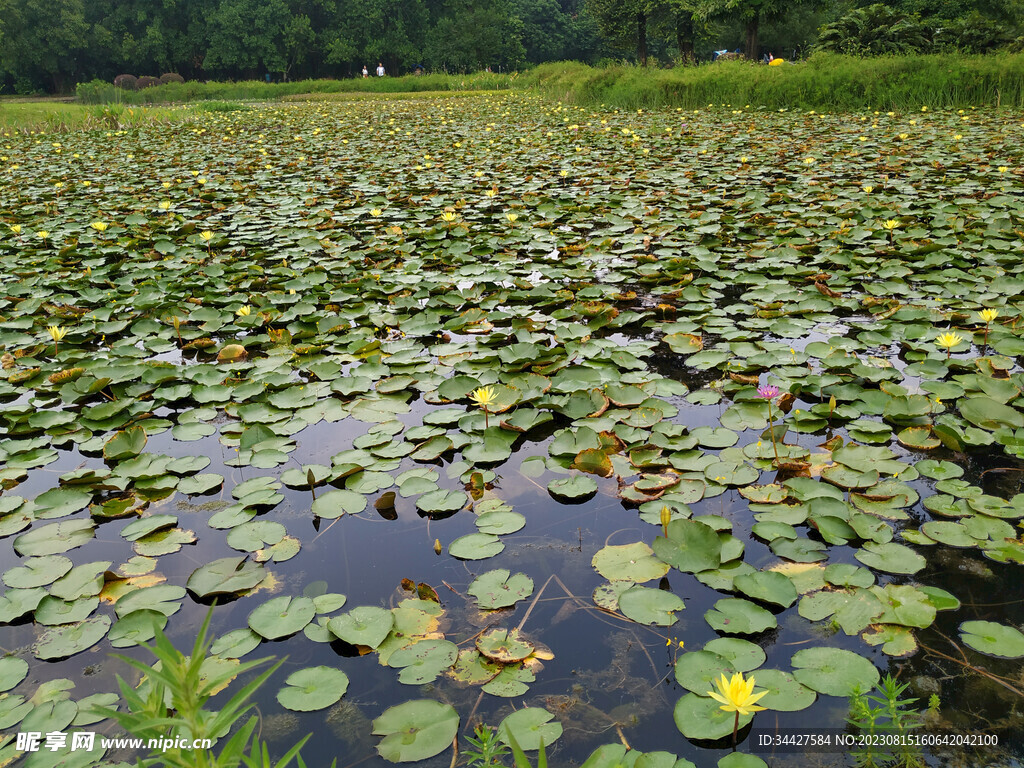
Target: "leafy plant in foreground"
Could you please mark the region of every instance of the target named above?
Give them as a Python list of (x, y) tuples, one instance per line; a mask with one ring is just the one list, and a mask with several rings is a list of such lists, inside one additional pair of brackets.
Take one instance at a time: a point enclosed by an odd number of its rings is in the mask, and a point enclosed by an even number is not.
[[(919, 699), (913, 698), (900, 699), (910, 684), (899, 684), (892, 675), (886, 674), (876, 688), (877, 694), (854, 693), (850, 701), (850, 711), (846, 722), (866, 736), (893, 735), (902, 736), (921, 726), (924, 721), (923, 713), (911, 706)], [(869, 739), (865, 746), (852, 752), (856, 765), (860, 768), (881, 768), (885, 767), (912, 768), (925, 765), (920, 748), (914, 745), (882, 746), (873, 745)], [(929, 705), (929, 709), (937, 709), (937, 702), (933, 700)]]
[(475, 736), (467, 737), (467, 741), (471, 745), (471, 749), (464, 750), (463, 754), (470, 759), (470, 768), (493, 768), (504, 765), (500, 759), (509, 753), (508, 747), (499, 740), (495, 731), (487, 725), (481, 724), (475, 728)]
[(190, 656), (182, 654), (159, 629), (154, 645), (139, 643), (157, 658), (157, 664), (150, 666), (141, 661), (117, 654), (117, 658), (140, 671), (144, 676), (142, 685), (135, 689), (118, 676), (121, 696), (129, 709), (125, 712), (108, 709), (102, 711), (135, 737), (165, 745), (182, 738), (190, 745), (194, 740), (209, 739), (212, 747), (203, 749), (154, 749), (150, 757), (138, 759), (138, 766), (166, 765), (175, 768), (236, 768), (243, 764), (248, 768), (284, 768), (296, 759), (299, 768), (306, 768), (298, 752), (311, 735), (303, 738), (276, 763), (272, 762), (265, 744), (254, 736), (250, 747), (249, 741), (258, 723), (258, 716), (252, 715), (231, 737), (216, 755), (212, 748), (217, 740), (227, 735), (240, 718), (255, 707), (249, 700), (254, 693), (284, 662), (279, 661), (240, 689), (219, 710), (206, 709), (204, 704), (234, 677), (271, 661), (263, 659), (221, 669), (209, 667), (208, 629), (213, 609), (204, 619)]

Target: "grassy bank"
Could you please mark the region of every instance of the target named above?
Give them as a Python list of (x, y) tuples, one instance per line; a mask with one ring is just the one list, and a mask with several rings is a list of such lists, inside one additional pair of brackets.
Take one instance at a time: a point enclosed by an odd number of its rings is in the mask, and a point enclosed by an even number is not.
[(272, 101), (301, 94), (366, 93), (401, 93), (405, 92), (502, 90), (513, 87), (520, 78), (517, 74), (478, 73), (469, 75), (432, 74), (417, 76), (356, 78), (344, 80), (308, 80), (284, 83), (268, 83), (260, 81), (238, 82), (198, 82), (172, 83), (136, 91), (117, 89), (113, 85), (100, 81), (79, 84), (76, 93), (78, 101), (85, 104), (104, 104), (108, 103), (145, 104), (176, 103), (212, 100)]
[(746, 62), (725, 62), (665, 70), (620, 66), (597, 69), (575, 63), (544, 64), (531, 71), (523, 79), (551, 97), (579, 104), (601, 104), (625, 108), (670, 106), (697, 108), (711, 103), (773, 108), (803, 108), (820, 110), (905, 109), (982, 106), (1024, 107), (1024, 54), (980, 56), (909, 56), (866, 59), (834, 55), (817, 55), (797, 64), (772, 67)]
[(195, 108), (130, 107), (116, 104), (91, 106), (50, 100), (38, 101), (16, 101), (2, 100), (0, 104), (0, 132), (22, 132), (35, 131), (49, 133), (80, 129), (119, 129), (133, 127), (151, 122), (159, 122), (184, 119), (194, 114)]

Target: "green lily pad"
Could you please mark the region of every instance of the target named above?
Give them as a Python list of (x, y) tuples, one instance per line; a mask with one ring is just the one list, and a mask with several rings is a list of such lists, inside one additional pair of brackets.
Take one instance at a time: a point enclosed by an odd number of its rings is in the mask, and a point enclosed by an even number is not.
[(723, 674), (730, 678), (738, 671), (730, 660), (716, 653), (706, 650), (683, 653), (678, 658), (674, 666), (675, 681), (684, 688), (705, 697), (709, 690), (716, 690), (714, 683)]
[(1024, 657), (1024, 633), (1017, 629), (1000, 623), (988, 621), (965, 621), (960, 626), (960, 633), (962, 641), (972, 648), (984, 654), (1001, 658), (1019, 658)]
[(248, 627), (231, 631), (217, 638), (210, 647), (211, 654), (224, 658), (241, 658), (259, 646), (262, 638)]
[(112, 647), (119, 648), (125, 648), (137, 645), (141, 642), (148, 642), (154, 639), (158, 630), (163, 630), (166, 626), (168, 618), (165, 614), (159, 611), (150, 609), (139, 609), (125, 615), (117, 620), (111, 627), (108, 638)]
[(254, 609), (248, 616), (248, 625), (256, 633), (267, 639), (277, 639), (291, 635), (302, 630), (314, 617), (316, 613), (315, 605), (310, 598), (302, 597), (281, 596), (271, 599)]
[(749, 597), (754, 599), (779, 605), (785, 608), (793, 604), (797, 598), (797, 591), (792, 581), (781, 573), (770, 571), (760, 571), (755, 573), (736, 577), (733, 582), (735, 588)]
[(343, 697), (349, 685), (349, 679), (343, 671), (327, 666), (316, 666), (299, 670), (289, 675), (285, 680), (286, 686), (278, 691), (276, 697), (279, 704), (289, 710), (303, 712), (317, 711), (333, 705)]
[(705, 644), (704, 650), (714, 653), (727, 659), (738, 672), (746, 672), (756, 669), (762, 665), (766, 659), (765, 651), (758, 645), (739, 638), (724, 637), (715, 639)]
[(75, 624), (67, 624), (49, 628), (38, 640), (33, 648), (34, 655), (41, 660), (53, 660), (72, 656), (91, 647), (102, 640), (111, 626), (110, 617), (100, 615)]
[(413, 685), (422, 685), (432, 682), (443, 672), (452, 667), (457, 658), (459, 649), (454, 643), (441, 639), (427, 638), (395, 651), (388, 657), (387, 666), (401, 669), (399, 676), (399, 683)]
[(390, 708), (373, 721), (372, 733), (384, 737), (377, 747), (378, 753), (389, 762), (413, 762), (427, 759), (439, 754), (453, 744), (459, 725), (459, 716), (455, 709), (449, 705), (430, 699), (422, 699), (405, 702)]
[(8, 587), (22, 589), (45, 586), (62, 577), (72, 569), (72, 561), (61, 555), (51, 555), (39, 557), (32, 557), (25, 560), (22, 566), (12, 568), (3, 573), (2, 580)]
[(136, 456), (144, 450), (147, 442), (146, 429), (137, 425), (115, 433), (103, 446), (103, 457), (109, 461), (117, 461)]
[(850, 651), (831, 647), (813, 647), (797, 651), (792, 658), (792, 663), (795, 669), (793, 675), (799, 683), (819, 693), (833, 696), (846, 697), (852, 696), (855, 690), (868, 691), (874, 688), (880, 678), (877, 668), (866, 658)]
[(13, 543), (14, 548), (21, 556), (43, 556), (63, 553), (82, 545), (94, 537), (94, 524), (89, 520), (68, 520), (39, 527), (17, 537)]
[(492, 610), (513, 605), (518, 601), (524, 599), (533, 593), (534, 581), (522, 573), (511, 574), (507, 569), (496, 569), (482, 574), (474, 580), (467, 590), (467, 593), (477, 598), (477, 603), (480, 608), (486, 610)]
[(650, 547), (641, 541), (632, 544), (622, 545), (608, 545), (597, 552), (592, 559), (592, 564), (596, 571), (610, 581), (624, 580), (640, 583), (663, 577), (669, 571), (669, 565), (655, 557)]
[[(717, 740), (731, 735), (734, 729), (735, 713), (721, 710), (719, 702), (709, 697), (688, 693), (679, 699), (675, 705), (673, 715), (675, 723), (680, 732), (688, 739), (707, 740)], [(753, 718), (752, 714), (740, 716), (738, 725), (740, 729), (745, 728)]]
[(27, 662), (20, 658), (16, 657), (2, 657), (0, 660), (0, 692), (9, 691), (25, 679), (28, 673), (29, 667)]
[(550, 481), (547, 487), (552, 496), (570, 499), (584, 499), (596, 493), (598, 487), (596, 481), (586, 475), (576, 475), (574, 476), (560, 478)]
[(256, 587), (266, 578), (267, 574), (261, 565), (248, 561), (244, 556), (217, 559), (198, 568), (189, 576), (186, 587), (200, 598), (207, 598), (219, 595), (230, 595), (242, 593)]
[(496, 535), (482, 533), (473, 533), (457, 538), (449, 544), (448, 551), (451, 556), (465, 560), (480, 560), (489, 558), (498, 554), (504, 549), (504, 545)]
[(698, 572), (718, 568), (721, 563), (722, 543), (715, 530), (701, 522), (684, 519), (678, 519), (670, 522), (667, 528), (667, 537), (660, 536), (655, 539), (653, 546), (653, 552), (659, 559), (683, 572)]
[(366, 509), (368, 503), (366, 496), (351, 490), (332, 490), (318, 497), (312, 504), (312, 511), (314, 516), (326, 519), (334, 519), (346, 514), (357, 514)]
[(924, 568), (926, 564), (925, 558), (918, 554), (908, 547), (892, 542), (881, 544), (873, 542), (868, 542), (859, 550), (854, 555), (857, 560), (872, 569), (891, 573), (906, 574), (912, 574)]
[(671, 592), (639, 586), (634, 586), (622, 593), (619, 597), (619, 610), (630, 619), (639, 623), (661, 626), (670, 626), (676, 623), (677, 619), (675, 613), (685, 608), (685, 604), (681, 598)]
[(522, 750), (536, 750), (540, 749), (542, 742), (545, 748), (561, 737), (563, 730), (561, 723), (553, 720), (553, 715), (545, 709), (534, 707), (525, 707), (514, 712), (503, 719), (497, 729), (497, 737), (502, 743), (509, 744), (509, 733)]
[(705, 619), (713, 629), (730, 634), (755, 634), (777, 626), (777, 620), (772, 613), (747, 600), (738, 598), (724, 598), (717, 601), (712, 609), (708, 610), (705, 614)]
[(352, 645), (376, 648), (381, 644), (391, 631), (394, 624), (394, 616), (391, 611), (373, 606), (359, 606), (344, 614), (329, 620), (328, 627), (333, 634), (342, 640)]
[(767, 690), (766, 695), (757, 703), (769, 709), (779, 711), (798, 711), (810, 707), (815, 701), (817, 697), (816, 693), (796, 680), (792, 674), (777, 669), (763, 669), (757, 671), (755, 681), (757, 688)]

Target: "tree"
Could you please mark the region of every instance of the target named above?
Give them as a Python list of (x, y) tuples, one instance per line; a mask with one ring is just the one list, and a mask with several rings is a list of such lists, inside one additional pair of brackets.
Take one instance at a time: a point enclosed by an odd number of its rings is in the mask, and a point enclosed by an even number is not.
[(637, 61), (643, 66), (647, 66), (648, 54), (648, 22), (656, 0), (588, 0), (587, 8), (597, 22), (602, 34), (616, 47), (627, 49), (635, 47)]
[(749, 59), (756, 60), (759, 56), (759, 32), (762, 22), (778, 20), (801, 7), (812, 8), (823, 6), (827, 0), (708, 0), (701, 13), (706, 17), (731, 17), (740, 20), (744, 28), (744, 54)]
[(0, 15), (3, 19), (3, 34), (0, 38), (0, 69), (10, 76), (22, 91), (49, 86), (60, 92), (78, 73), (78, 59), (88, 48), (88, 27), (86, 23), (83, 0), (0, 0)]

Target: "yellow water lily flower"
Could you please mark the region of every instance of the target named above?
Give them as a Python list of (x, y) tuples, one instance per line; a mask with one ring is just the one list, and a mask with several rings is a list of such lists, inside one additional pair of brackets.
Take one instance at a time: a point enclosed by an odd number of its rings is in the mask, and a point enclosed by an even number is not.
[(888, 220), (882, 223), (883, 228), (891, 232), (891, 231), (899, 227), (899, 223), (897, 220), (892, 219)]
[(241, 316), (251, 316), (251, 307), (248, 305), (244, 305), (236, 311), (236, 315)]
[(484, 409), (493, 404), (497, 401), (497, 395), (493, 388), (488, 386), (476, 389), (470, 396), (470, 399), (478, 406)]
[(106, 223), (101, 221), (95, 221), (90, 224), (90, 227), (99, 232), (103, 232), (110, 226)]
[(999, 166), (998, 168), (998, 172), (1000, 173), (1004, 173), (1008, 172), (1009, 168), (1008, 166)]
[(514, 224), (518, 219), (518, 215), (514, 213), (508, 213), (504, 216), (510, 224)]
[(935, 341), (937, 345), (948, 350), (951, 349), (964, 341), (963, 337), (954, 332), (948, 332), (938, 336)]
[(199, 234), (202, 240), (208, 243), (213, 239), (214, 233), (210, 230), (204, 230)]
[(456, 220), (457, 216), (456, 214), (450, 211), (446, 211), (441, 214), (441, 219), (447, 223), (450, 223)]
[(864, 185), (863, 184), (862, 189), (865, 193), (869, 194), (873, 191), (874, 187), (871, 185)]
[(754, 677), (744, 680), (742, 673), (736, 673), (729, 680), (723, 672), (720, 679), (716, 681), (717, 691), (708, 691), (707, 695), (721, 703), (720, 709), (729, 712), (735, 712), (739, 715), (747, 715), (758, 711), (762, 711), (766, 708), (755, 704), (769, 691), (753, 692), (755, 681)]
[(10, 230), (15, 234), (20, 234), (22, 230), (22, 229), (21, 225), (17, 224), (15, 224), (10, 226)]
[(168, 200), (164, 200), (159, 203), (159, 209), (166, 211), (171, 207), (171, 202)]
[(67, 329), (61, 326), (55, 325), (51, 325), (47, 329), (52, 339), (56, 342), (58, 342), (64, 338), (67, 332)]
[(382, 209), (377, 208), (373, 208), (370, 212), (370, 215), (374, 217), (380, 217), (382, 214)]
[(994, 308), (987, 308), (979, 312), (981, 319), (987, 324), (995, 320), (999, 315), (999, 310)]

